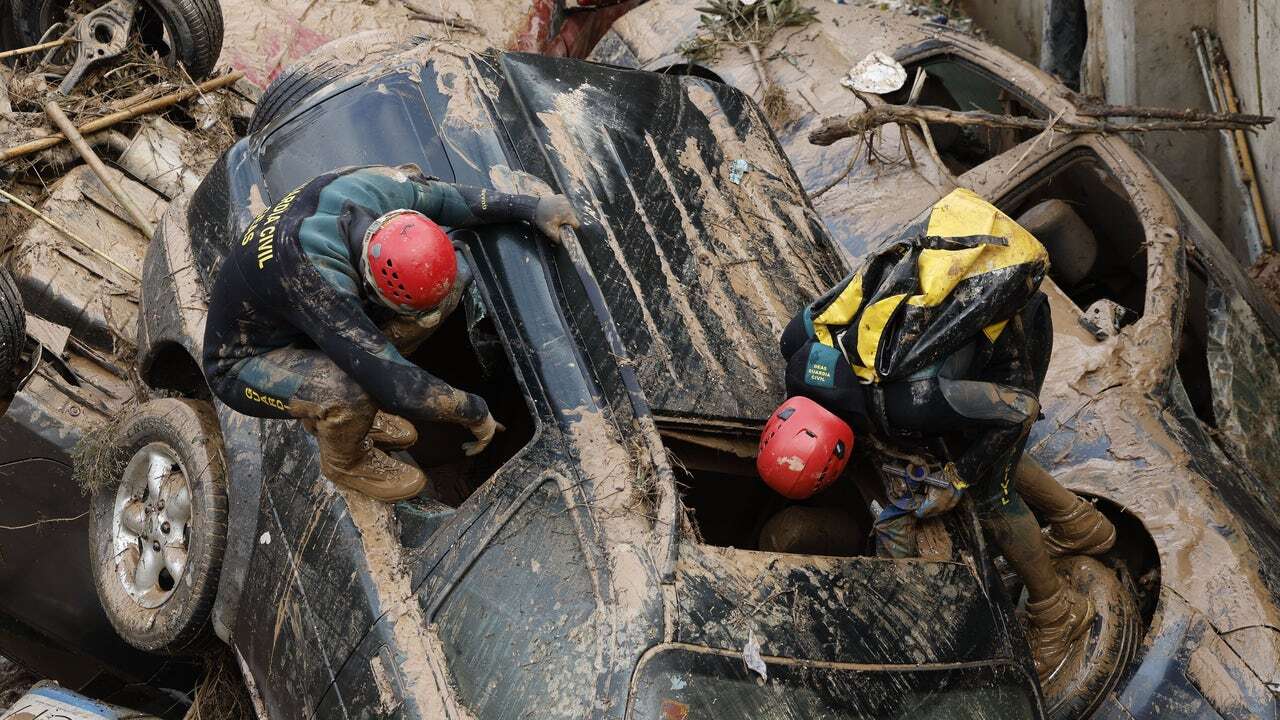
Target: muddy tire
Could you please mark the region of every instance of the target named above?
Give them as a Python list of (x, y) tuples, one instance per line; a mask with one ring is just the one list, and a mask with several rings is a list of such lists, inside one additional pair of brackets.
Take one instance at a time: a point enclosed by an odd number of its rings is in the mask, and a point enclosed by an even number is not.
[(333, 40), (320, 46), (283, 71), (266, 89), (257, 104), (248, 126), (249, 134), (261, 129), (286, 113), (307, 97), (361, 65), (375, 61), (415, 44), (416, 40), (401, 32), (384, 30), (369, 30)]
[(226, 537), (225, 461), (216, 416), (205, 402), (163, 398), (143, 404), (130, 414), (114, 434), (115, 485), (94, 490), (90, 516), (90, 562), (99, 599), (112, 625), (125, 640), (141, 650), (179, 655), (200, 654), (215, 640), (209, 620), (220, 573)]
[(11, 274), (7, 269), (0, 267), (0, 400), (6, 400), (11, 397), (17, 386), (21, 354), (26, 342), (25, 314), (22, 298)]
[[(213, 71), (221, 51), (223, 36), (223, 18), (218, 0), (143, 0), (143, 10), (136, 26), (142, 33), (144, 42), (150, 47), (167, 50), (166, 56), (183, 64), (194, 78), (205, 77)], [(36, 43), (51, 25), (63, 21), (67, 9), (76, 0), (7, 0), (12, 21), (10, 35), (25, 46)]]

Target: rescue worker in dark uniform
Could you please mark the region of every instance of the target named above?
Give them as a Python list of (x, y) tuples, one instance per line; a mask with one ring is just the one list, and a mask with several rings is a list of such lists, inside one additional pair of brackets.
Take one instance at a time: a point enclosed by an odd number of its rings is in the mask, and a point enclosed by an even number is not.
[(427, 179), (415, 166), (395, 167), (344, 168), (317, 177), (263, 210), (233, 244), (211, 293), (204, 345), (203, 368), (215, 395), (234, 410), (254, 417), (299, 419), (318, 440), (322, 470), (329, 480), (387, 502), (413, 496), (422, 490), (427, 480), (420, 470), (386, 455), (380, 448), (406, 448), (417, 440), (417, 422), (449, 422), (469, 428), (476, 440), (463, 445), (468, 455), (482, 452), (502, 426), (493, 419), (483, 398), (456, 389), (405, 359), (457, 306), (471, 277), (465, 262), (440, 226), (459, 228), (487, 223), (526, 221), (554, 240), (562, 225), (579, 226), (571, 207), (563, 196), (538, 197), (506, 194)]
[[(1028, 590), (1029, 638), (1038, 672), (1045, 679), (1064, 663), (1096, 615), (1090, 601), (1067, 585), (1057, 574), (1051, 556), (1102, 553), (1115, 543), (1115, 527), (1089, 503), (1064, 488), (1022, 452), (1040, 409), (1038, 398), (1047, 370), (1054, 338), (1047, 299), (1038, 289), (1049, 265), (1046, 251), (1028, 231), (968, 190), (955, 190), (847, 279), (794, 317), (781, 338), (789, 400), (773, 415), (763, 437), (758, 467), (766, 482), (792, 497), (803, 497), (834, 481), (849, 455), (809, 458), (814, 444), (821, 448), (852, 444), (855, 432), (901, 463), (885, 484), (890, 503), (875, 521), (880, 554), (896, 557), (915, 556), (915, 523), (953, 508), (965, 492), (972, 498), (983, 527)], [(1024, 502), (1023, 495), (1046, 515), (1051, 525), (1046, 536)], [(800, 423), (779, 422), (787, 412)], [(799, 480), (810, 466), (812, 480)]]

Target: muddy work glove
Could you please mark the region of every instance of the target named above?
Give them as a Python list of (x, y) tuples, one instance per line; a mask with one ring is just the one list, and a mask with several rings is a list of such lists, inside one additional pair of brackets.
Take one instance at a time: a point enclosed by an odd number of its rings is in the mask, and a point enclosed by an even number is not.
[(491, 414), (487, 414), (483, 421), (467, 427), (477, 439), (462, 444), (462, 448), (467, 456), (474, 456), (484, 451), (492, 441), (497, 432), (504, 431), (505, 427), (496, 421)]
[(957, 505), (963, 494), (963, 489), (968, 486), (959, 477), (953, 463), (947, 463), (939, 474), (940, 478), (934, 475), (923, 476), (923, 469), (916, 466), (909, 466), (909, 471), (914, 470), (920, 475), (918, 488), (923, 491), (923, 496), (914, 512), (915, 516), (922, 519), (942, 514), (951, 510)]
[(931, 473), (928, 468), (914, 464), (899, 465), (887, 464), (881, 468), (891, 483), (886, 489), (894, 506), (900, 511), (921, 519), (937, 516), (953, 509), (959, 502), (966, 486), (951, 462)]
[(542, 233), (554, 242), (559, 242), (561, 227), (567, 225), (576, 229), (580, 227), (580, 222), (571, 205), (565, 196), (561, 195), (539, 197), (535, 213), (534, 223)]

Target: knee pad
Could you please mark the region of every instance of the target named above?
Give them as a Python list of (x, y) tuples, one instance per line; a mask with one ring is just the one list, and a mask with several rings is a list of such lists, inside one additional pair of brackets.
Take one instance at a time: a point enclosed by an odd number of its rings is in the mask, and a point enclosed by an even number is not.
[(1040, 406), (1036, 397), (1031, 393), (1008, 386), (995, 383), (969, 380), (954, 380), (939, 377), (939, 388), (948, 405), (958, 414), (966, 418), (983, 422), (1011, 425), (1021, 425), (1033, 422), (1039, 416)]

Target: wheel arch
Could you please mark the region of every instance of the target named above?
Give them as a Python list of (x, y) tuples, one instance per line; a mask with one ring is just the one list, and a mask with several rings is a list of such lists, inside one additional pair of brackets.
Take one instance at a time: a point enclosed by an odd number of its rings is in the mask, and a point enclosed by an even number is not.
[(212, 393), (194, 352), (178, 340), (164, 340), (153, 344), (147, 353), (139, 358), (139, 375), (144, 384), (151, 390), (173, 393), (186, 398), (210, 401), (213, 397)]

